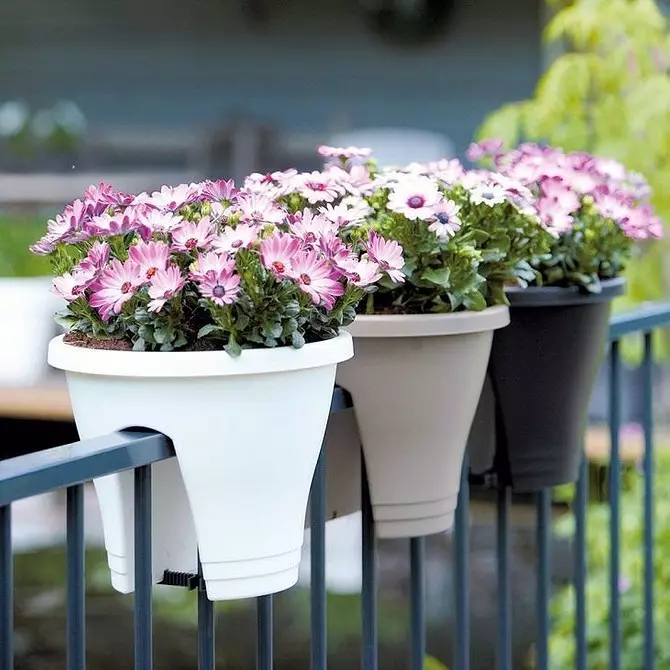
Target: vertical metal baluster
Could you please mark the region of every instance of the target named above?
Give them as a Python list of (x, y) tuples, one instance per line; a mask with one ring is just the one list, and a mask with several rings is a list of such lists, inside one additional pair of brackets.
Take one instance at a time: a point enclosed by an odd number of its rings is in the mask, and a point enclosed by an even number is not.
[(619, 595), (620, 575), (620, 478), (621, 470), (619, 436), (621, 420), (620, 411), (621, 366), (619, 351), (619, 341), (614, 341), (611, 346), (610, 357), (610, 378), (609, 409), (611, 454), (610, 455), (609, 480), (610, 534), (610, 577), (609, 581), (610, 599), (610, 670), (621, 670), (620, 656), (621, 646), (620, 601)]
[(198, 670), (215, 670), (215, 612), (213, 602), (208, 599), (204, 582), (200, 559), (198, 556), (198, 572), (199, 578), (198, 593), (197, 597), (198, 601)]
[(378, 635), (377, 592), (378, 585), (377, 568), (376, 542), (373, 517), (364, 458), (361, 453), (362, 491), (362, 599), (362, 670), (378, 670)]
[(549, 630), (550, 571), (551, 507), (551, 489), (543, 489), (537, 493), (537, 558), (538, 562), (537, 569), (537, 605), (538, 627), (537, 660), (537, 670), (548, 670), (549, 664), (549, 650), (548, 646)]
[(588, 466), (586, 458), (583, 453), (575, 490), (574, 508), (575, 524), (574, 579), (576, 609), (575, 622), (576, 670), (587, 670), (587, 637), (586, 604), (587, 555), (586, 540), (586, 513), (588, 497)]
[(470, 670), (470, 622), (469, 599), (469, 488), (468, 478), (469, 464), (466, 454), (462, 468), (460, 488), (457, 507), (455, 515), (455, 525), (453, 541), (454, 553), (454, 588), (456, 624), (454, 650), (454, 670)]
[(310, 501), (310, 542), (311, 576), (311, 670), (326, 670), (327, 664), (327, 612), (326, 605), (327, 601), (325, 559), (325, 549), (326, 533), (325, 528), (326, 506), (326, 451), (324, 442), (317, 464), (312, 485)]
[(67, 670), (86, 670), (86, 630), (85, 607), (85, 553), (84, 530), (84, 484), (68, 487), (66, 495), (67, 539)]
[(511, 492), (509, 487), (499, 487), (498, 492), (497, 525), (497, 568), (498, 586), (498, 625), (499, 629), (497, 670), (512, 670), (511, 621), (512, 617), (511, 610), (510, 575), (509, 563), (510, 545), (509, 520)]
[(14, 670), (13, 641), (13, 558), (11, 528), (11, 506), (0, 506), (0, 670)]
[(644, 404), (643, 426), (644, 430), (644, 444), (645, 448), (643, 464), (644, 480), (644, 595), (645, 609), (644, 632), (644, 670), (653, 670), (655, 666), (654, 597), (654, 455), (653, 432), (653, 340), (652, 332), (644, 334), (644, 360), (643, 364)]
[(257, 659), (256, 664), (257, 670), (272, 670), (274, 658), (273, 643), (273, 595), (266, 595), (257, 598)]
[(134, 476), (135, 505), (134, 514), (135, 587), (135, 670), (153, 670), (152, 591), (152, 491), (151, 466), (143, 466), (135, 469)]
[(410, 670), (424, 670), (426, 643), (425, 596), (425, 537), (410, 538), (410, 569), (411, 621), (411, 657)]

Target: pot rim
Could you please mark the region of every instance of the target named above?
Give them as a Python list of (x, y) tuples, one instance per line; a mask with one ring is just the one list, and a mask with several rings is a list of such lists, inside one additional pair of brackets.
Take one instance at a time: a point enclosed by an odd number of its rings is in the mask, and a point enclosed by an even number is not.
[(337, 337), (319, 342), (306, 344), (300, 350), (290, 346), (244, 350), (239, 358), (233, 358), (224, 351), (137, 352), (94, 349), (71, 345), (63, 341), (63, 335), (54, 338), (49, 342), (48, 361), (52, 367), (74, 373), (115, 377), (156, 378), (182, 378), (236, 376), (286, 372), (333, 365), (353, 357), (353, 345), (351, 335), (343, 330)]
[(355, 338), (378, 338), (444, 336), (483, 332), (494, 330), (507, 326), (510, 322), (509, 310), (507, 306), (501, 305), (487, 308), (481, 311), (466, 311), (442, 314), (376, 315), (358, 315), (352, 324), (346, 328)]
[(512, 287), (506, 289), (506, 294), (512, 307), (545, 307), (590, 304), (609, 301), (625, 292), (626, 280), (624, 276), (619, 276), (601, 281), (602, 289), (601, 293), (595, 294), (587, 292), (579, 286), (560, 287), (550, 286), (536, 286), (524, 288)]

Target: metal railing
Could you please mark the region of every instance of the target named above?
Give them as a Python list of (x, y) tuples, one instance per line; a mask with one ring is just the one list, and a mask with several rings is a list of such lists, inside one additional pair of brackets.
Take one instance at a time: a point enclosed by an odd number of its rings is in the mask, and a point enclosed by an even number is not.
[[(0, 670), (14, 670), (13, 637), (13, 567), (11, 525), (11, 503), (22, 499), (60, 489), (67, 489), (67, 669), (86, 669), (85, 558), (83, 484), (100, 476), (133, 469), (135, 485), (135, 670), (150, 670), (153, 666), (152, 607), (151, 464), (174, 457), (171, 442), (161, 434), (135, 431), (118, 433), (0, 462)], [(653, 565), (654, 561), (654, 451), (652, 405), (653, 330), (670, 325), (670, 305), (652, 305), (612, 319), (610, 331), (610, 432), (609, 489), (611, 557), (609, 571), (610, 627), (609, 668), (621, 669), (620, 569), (619, 558), (621, 517), (619, 436), (620, 430), (621, 338), (638, 332), (644, 339), (645, 412), (644, 417), (644, 612), (644, 658), (640, 659), (640, 670), (654, 670), (655, 662)], [(327, 611), (325, 558), (326, 476), (325, 450), (321, 451), (312, 486), (310, 519), (311, 527), (311, 636), (310, 661), (312, 670), (327, 670)], [(450, 670), (471, 670), (471, 592), (469, 579), (470, 525), (468, 466), (465, 462), (455, 520), (453, 550), (453, 598), (455, 617), (455, 641)], [(361, 667), (365, 670), (378, 669), (378, 582), (377, 543), (363, 461), (361, 501), (362, 523)], [(515, 670), (512, 659), (511, 527), (511, 490), (498, 489), (496, 511), (498, 617), (497, 626), (497, 670)], [(588, 579), (586, 529), (588, 494), (587, 459), (583, 460), (572, 506), (574, 515), (575, 669), (589, 669), (586, 584)], [(536, 502), (537, 582), (537, 633), (534, 668), (549, 670), (552, 516), (552, 490), (538, 492)], [(408, 540), (410, 637), (409, 670), (424, 670), (426, 661), (426, 550), (424, 536)], [(198, 629), (197, 648), (199, 670), (215, 669), (215, 609), (207, 598), (201, 574), (165, 573), (163, 583), (197, 590)], [(270, 670), (274, 664), (273, 596), (257, 597), (256, 670)], [(330, 413), (341, 411), (351, 406), (347, 393), (336, 388)]]

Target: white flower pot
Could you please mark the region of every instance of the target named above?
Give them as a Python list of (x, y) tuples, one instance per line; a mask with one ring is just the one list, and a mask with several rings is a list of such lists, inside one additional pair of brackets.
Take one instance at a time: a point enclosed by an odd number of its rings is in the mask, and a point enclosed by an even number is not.
[(462, 462), (468, 436), (478, 403), (489, 359), (494, 330), (509, 325), (509, 310), (501, 305), (478, 312), (392, 316), (358, 316), (349, 329), (355, 340), (356, 358), (338, 367), (336, 382), (351, 393), (360, 432), (377, 535), (382, 538), (414, 537), (445, 531), (452, 526), (458, 497)]
[(50, 338), (57, 332), (53, 316), (60, 304), (58, 299), (50, 292), (51, 277), (16, 278), (8, 277), (0, 277), (0, 303), (3, 315), (0, 331), (0, 386), (30, 386), (36, 384), (46, 373), (45, 355)]
[[(49, 364), (66, 371), (75, 419), (82, 439), (132, 427), (144, 427), (162, 432), (172, 439), (178, 459), (154, 465), (153, 492), (153, 578), (159, 582), (165, 570), (192, 571), (196, 570), (196, 537), (209, 599), (218, 600), (252, 597), (287, 589), (297, 582), (310, 485), (327, 423), (337, 363), (353, 356), (352, 337), (345, 333), (331, 340), (306, 345), (300, 350), (289, 348), (246, 350), (235, 360), (223, 352), (180, 352), (164, 353), (107, 351), (77, 347), (64, 343), (61, 336), (52, 340), (49, 349)], [(100, 505), (113, 587), (123, 592), (133, 591), (133, 473), (129, 472), (107, 476), (95, 482)]]

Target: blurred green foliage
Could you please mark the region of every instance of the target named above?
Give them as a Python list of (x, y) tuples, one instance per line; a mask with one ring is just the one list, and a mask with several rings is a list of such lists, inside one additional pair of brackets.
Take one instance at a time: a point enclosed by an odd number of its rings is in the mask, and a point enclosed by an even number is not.
[[(643, 561), (644, 536), (643, 513), (643, 479), (640, 474), (629, 471), (624, 479), (621, 507), (621, 578), (620, 582), (622, 637), (622, 670), (640, 670), (643, 656), (644, 586)], [(609, 625), (610, 617), (609, 594), (609, 564), (611, 553), (608, 533), (604, 532), (609, 520), (609, 509), (607, 503), (591, 503), (587, 512), (587, 546), (588, 576), (586, 595), (588, 662), (588, 670), (609, 670)], [(665, 453), (659, 450), (655, 464), (655, 524), (654, 589), (655, 597), (656, 651), (655, 660), (657, 668), (670, 668), (670, 637), (663, 635), (663, 628), (670, 617), (670, 494), (670, 455), (666, 448)], [(571, 585), (557, 593), (552, 602), (553, 623), (550, 644), (550, 669), (559, 670), (575, 667), (575, 592)], [(559, 535), (572, 537), (574, 533), (574, 518), (568, 514), (558, 522), (556, 530)], [(562, 493), (571, 498), (566, 486)]]
[[(553, 15), (544, 32), (547, 47), (558, 54), (543, 74), (531, 99), (505, 105), (488, 117), (478, 132), (479, 138), (501, 138), (509, 148), (522, 140), (545, 142), (567, 150), (584, 151), (620, 160), (628, 169), (642, 173), (648, 180), (654, 191), (653, 203), (662, 219), (670, 223), (670, 36), (666, 19), (654, 0), (547, 0)], [(637, 303), (665, 298), (670, 287), (670, 275), (666, 257), (669, 243), (665, 241), (641, 248), (638, 257), (628, 266), (628, 294), (615, 303), (615, 309), (626, 309)], [(670, 354), (670, 337), (658, 333), (656, 351), (666, 356)], [(628, 354), (636, 357), (639, 352), (635, 347), (628, 347)]]
[(27, 277), (47, 275), (51, 275), (51, 266), (47, 258), (31, 254), (28, 247), (41, 237), (45, 230), (45, 220), (25, 215), (18, 215), (0, 214), (0, 277)]

